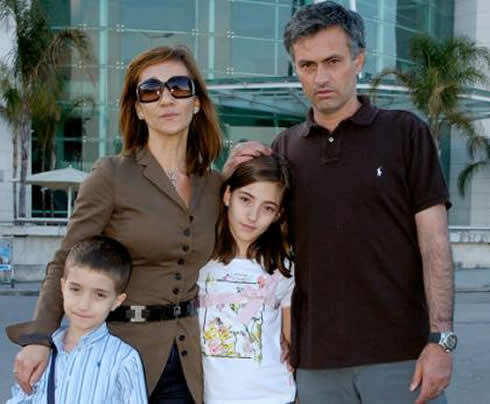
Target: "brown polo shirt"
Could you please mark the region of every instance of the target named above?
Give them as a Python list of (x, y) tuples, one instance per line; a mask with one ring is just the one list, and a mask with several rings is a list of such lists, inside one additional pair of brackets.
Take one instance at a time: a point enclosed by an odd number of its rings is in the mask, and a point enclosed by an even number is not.
[(384, 110), (372, 106), (367, 98), (359, 96), (362, 106), (352, 117), (341, 122), (333, 133), (314, 123), (311, 111), (306, 121), (281, 133), (273, 143), (274, 150), (285, 155), (290, 163), (293, 187), (289, 218), (296, 255), (296, 287), (293, 297), (293, 344), (292, 357), (294, 365), (301, 368), (333, 368), (412, 359), (417, 357), (425, 344), (429, 329), (428, 316), (424, 292), (421, 256), (419, 252), (414, 214), (437, 204), (445, 204), (449, 207), (448, 194), (434, 143), (426, 125), (412, 113), (406, 111)]

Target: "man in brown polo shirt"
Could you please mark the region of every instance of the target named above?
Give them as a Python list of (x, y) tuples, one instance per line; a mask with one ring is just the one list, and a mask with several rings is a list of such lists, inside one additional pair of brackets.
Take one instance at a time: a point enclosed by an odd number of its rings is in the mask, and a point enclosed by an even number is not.
[[(447, 225), (448, 192), (440, 169), (436, 148), (426, 125), (410, 112), (378, 109), (365, 98), (356, 95), (356, 77), (363, 67), (365, 55), (364, 23), (360, 15), (330, 1), (301, 8), (286, 26), (284, 37), (286, 49), (291, 56), (304, 91), (313, 104), (306, 121), (281, 133), (272, 145), (273, 150), (285, 155), (290, 163), (293, 183), (293, 196), (289, 216), (296, 256), (296, 287), (293, 297), (293, 334), (290, 359), (297, 370), (298, 395), (301, 403), (446, 403), (443, 391), (450, 381), (452, 366), (451, 352), (456, 343), (453, 327), (454, 284)], [(235, 148), (227, 168), (264, 150), (256, 143), (250, 142)]]

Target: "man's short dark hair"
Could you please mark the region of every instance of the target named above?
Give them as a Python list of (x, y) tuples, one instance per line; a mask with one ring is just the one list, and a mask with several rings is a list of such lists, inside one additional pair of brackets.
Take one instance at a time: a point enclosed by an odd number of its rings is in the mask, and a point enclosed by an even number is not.
[(357, 13), (347, 9), (333, 1), (325, 1), (323, 2), (309, 5), (302, 8), (297, 11), (286, 25), (283, 38), (285, 47), (290, 56), (294, 59), (293, 45), (300, 39), (311, 36), (325, 29), (335, 26), (340, 26), (344, 31), (349, 39), (349, 47), (353, 58), (357, 57), (360, 51), (365, 49), (366, 45), (365, 40), (365, 28), (363, 18)]
[(95, 236), (79, 242), (72, 247), (66, 259), (64, 271), (66, 276), (71, 267), (83, 267), (106, 275), (114, 281), (116, 292), (118, 294), (122, 293), (126, 288), (128, 284), (131, 271), (131, 258), (126, 247), (116, 240), (103, 236)]

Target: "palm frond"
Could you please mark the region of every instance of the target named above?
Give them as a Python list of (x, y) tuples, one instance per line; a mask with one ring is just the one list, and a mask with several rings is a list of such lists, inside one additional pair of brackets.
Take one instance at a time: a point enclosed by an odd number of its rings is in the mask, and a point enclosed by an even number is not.
[(372, 78), (370, 82), (370, 87), (369, 94), (373, 99), (373, 103), (377, 102), (376, 101), (376, 91), (381, 84), (386, 81), (388, 77), (393, 76), (396, 82), (399, 82), (403, 85), (407, 87), (412, 84), (410, 73), (405, 73), (398, 69), (392, 68), (386, 68)]
[(471, 158), (473, 158), (477, 150), (486, 148), (487, 141), (485, 137), (478, 132), (473, 121), (463, 112), (459, 110), (453, 110), (449, 111), (444, 111), (444, 122), (453, 127), (454, 127), (463, 133), (467, 139), (467, 147)]
[(66, 62), (66, 60), (72, 50), (77, 51), (80, 61), (85, 64), (90, 63), (92, 59), (90, 46), (86, 34), (79, 30), (63, 30), (56, 33), (48, 44), (39, 61), (36, 67), (35, 73), (37, 78), (42, 80), (57, 70), (62, 62)]
[(468, 185), (471, 181), (475, 174), (488, 167), (490, 167), (490, 160), (479, 160), (468, 165), (462, 170), (458, 177), (457, 184), (458, 190), (460, 194), (464, 197)]

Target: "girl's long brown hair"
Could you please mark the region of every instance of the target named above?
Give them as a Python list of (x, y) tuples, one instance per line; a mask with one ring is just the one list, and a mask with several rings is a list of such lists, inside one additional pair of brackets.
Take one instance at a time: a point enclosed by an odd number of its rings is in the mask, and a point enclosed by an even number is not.
[(287, 207), (290, 191), (290, 179), (286, 161), (277, 154), (259, 156), (240, 164), (229, 178), (223, 184), (221, 190), (221, 197), (220, 210), (216, 228), (216, 244), (211, 258), (227, 264), (238, 254), (237, 244), (229, 228), (228, 209), (223, 202), (223, 196), (228, 186), (230, 192), (253, 183), (262, 181), (279, 183), (283, 190), (279, 218), (271, 224), (265, 232), (248, 247), (247, 258), (257, 260), (270, 275), (277, 269), (286, 277), (291, 277), (290, 269), (294, 259), (288, 233), (287, 218)]
[(119, 125), (123, 140), (123, 154), (129, 155), (142, 148), (148, 143), (148, 128), (144, 120), (139, 120), (134, 106), (137, 101), (136, 88), (142, 71), (150, 66), (169, 61), (176, 61), (182, 63), (187, 69), (195, 84), (197, 96), (200, 102), (200, 111), (193, 116), (187, 141), (186, 164), (188, 174), (194, 173), (201, 175), (207, 170), (220, 153), (221, 147), (221, 133), (216, 112), (207, 92), (205, 83), (201, 76), (196, 63), (189, 49), (183, 46), (163, 46), (151, 49), (135, 57), (129, 64), (124, 80), (120, 103), (120, 110)]

